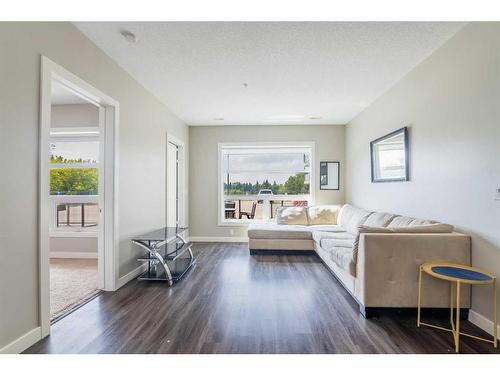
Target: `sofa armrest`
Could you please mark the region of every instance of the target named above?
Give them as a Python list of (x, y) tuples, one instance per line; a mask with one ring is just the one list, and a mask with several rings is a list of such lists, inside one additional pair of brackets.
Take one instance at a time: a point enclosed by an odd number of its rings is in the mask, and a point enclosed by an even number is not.
[[(471, 240), (469, 236), (453, 232), (454, 233), (430, 233), (408, 234), (364, 233), (360, 234), (357, 264), (358, 289), (356, 293), (365, 307), (417, 307), (419, 265), (431, 261), (443, 261), (470, 265)], [(422, 307), (449, 307), (450, 291), (449, 283), (426, 275), (423, 278), (423, 290)], [(463, 307), (470, 307), (470, 293), (468, 288), (463, 288)]]

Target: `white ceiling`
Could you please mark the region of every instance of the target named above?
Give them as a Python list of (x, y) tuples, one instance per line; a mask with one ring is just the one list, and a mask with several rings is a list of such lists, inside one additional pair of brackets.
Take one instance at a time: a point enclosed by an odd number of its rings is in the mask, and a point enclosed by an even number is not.
[(78, 96), (57, 81), (53, 80), (51, 87), (51, 104), (61, 105), (64, 104), (88, 104), (89, 102), (79, 96)]
[[(155, 95), (188, 125), (291, 124), (346, 124), (460, 29), (463, 23), (346, 22), (329, 22), (325, 23), (255, 22), (147, 22), (143, 23), (79, 22), (76, 26), (148, 90)], [(137, 35), (138, 43), (130, 43), (119, 33), (126, 29)]]

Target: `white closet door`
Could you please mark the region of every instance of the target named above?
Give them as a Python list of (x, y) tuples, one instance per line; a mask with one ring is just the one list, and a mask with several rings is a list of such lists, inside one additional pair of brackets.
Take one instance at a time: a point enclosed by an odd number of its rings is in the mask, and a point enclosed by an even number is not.
[(168, 142), (167, 145), (167, 226), (176, 226), (179, 220), (179, 216), (178, 181), (178, 147), (170, 142)]

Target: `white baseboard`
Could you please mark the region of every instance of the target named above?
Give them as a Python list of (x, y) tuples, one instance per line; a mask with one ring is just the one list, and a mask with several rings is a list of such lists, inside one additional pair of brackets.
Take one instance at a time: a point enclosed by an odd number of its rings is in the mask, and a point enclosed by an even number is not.
[(63, 258), (82, 259), (95, 259), (99, 258), (97, 252), (50, 252), (49, 256), (51, 257), (49, 258)]
[(37, 327), (3, 347), (4, 348), (0, 348), (0, 354), (18, 354), (22, 352), (30, 347), (41, 339), (41, 327)]
[(114, 290), (117, 290), (129, 282), (137, 277), (142, 273), (146, 271), (147, 267), (147, 263), (144, 263), (136, 268), (125, 275), (119, 278), (116, 284), (116, 289)]
[(189, 237), (189, 241), (194, 242), (218, 242), (239, 243), (243, 243), (241, 242), (247, 243), (248, 241), (248, 237), (200, 237), (198, 236), (192, 237), (193, 236)]
[[(491, 335), (493, 335), (493, 322), (487, 318), (476, 312), (472, 310), (469, 310), (469, 315), (468, 320), (472, 323)], [(497, 324), (497, 332), (500, 333), (500, 324)]]

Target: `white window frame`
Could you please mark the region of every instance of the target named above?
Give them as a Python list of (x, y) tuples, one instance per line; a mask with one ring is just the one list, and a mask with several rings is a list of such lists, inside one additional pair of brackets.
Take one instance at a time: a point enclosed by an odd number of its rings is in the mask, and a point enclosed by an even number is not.
[(304, 141), (302, 142), (242, 142), (218, 143), (218, 180), (217, 184), (218, 206), (218, 210), (217, 214), (218, 220), (218, 226), (241, 226), (246, 227), (249, 223), (266, 222), (265, 220), (243, 219), (225, 219), (224, 188), (222, 180), (223, 175), (224, 161), (222, 155), (223, 150), (227, 148), (256, 148), (260, 147), (265, 148), (270, 148), (274, 147), (279, 148), (291, 148), (295, 147), (300, 148), (311, 148), (310, 171), (310, 191), (308, 195), (273, 195), (273, 197), (279, 199), (284, 198), (288, 200), (301, 199), (308, 199), (308, 205), (314, 205), (315, 199), (316, 182), (315, 173), (315, 141)]
[[(58, 228), (56, 223), (57, 205), (63, 203), (94, 203), (99, 204), (99, 195), (50, 195), (52, 206), (52, 219), (50, 223), (50, 237), (98, 237), (99, 232), (98, 227), (86, 228), (73, 227), (69, 228)], [(102, 135), (99, 131), (99, 126), (93, 127), (51, 128), (50, 135), (50, 142), (82, 142), (97, 141), (101, 144), (104, 140)], [(101, 163), (97, 162), (75, 163), (49, 163), (49, 169), (70, 169), (97, 168), (100, 176), (102, 172)], [(100, 155), (100, 159), (104, 156)], [(102, 188), (100, 183), (99, 188)]]

